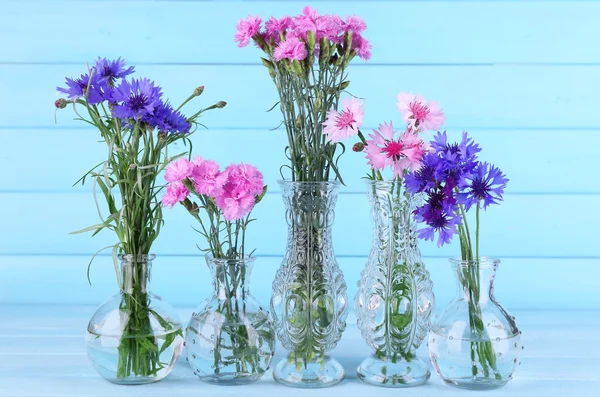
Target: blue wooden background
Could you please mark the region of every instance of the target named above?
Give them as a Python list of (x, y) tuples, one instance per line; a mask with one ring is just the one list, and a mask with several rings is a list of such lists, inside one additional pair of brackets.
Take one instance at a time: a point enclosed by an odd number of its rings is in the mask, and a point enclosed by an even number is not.
[[(283, 131), (268, 131), (279, 124), (279, 112), (265, 113), (276, 101), (276, 92), (253, 47), (238, 49), (233, 41), (236, 20), (251, 14), (267, 17), (299, 13), (306, 1), (0, 1), (0, 302), (53, 304), (100, 303), (117, 290), (111, 258), (103, 255), (92, 267), (92, 287), (86, 281), (86, 263), (97, 249), (115, 242), (111, 234), (71, 236), (67, 233), (98, 222), (90, 186), (70, 187), (85, 170), (104, 159), (105, 149), (94, 130), (72, 120), (73, 112), (68, 108), (54, 116), (55, 86), (63, 84), (64, 77), (77, 75), (98, 56), (126, 58), (141, 74), (156, 80), (174, 103), (184, 99), (197, 85), (206, 85), (201, 105), (227, 100), (227, 108), (209, 113), (203, 120), (210, 129), (194, 135), (195, 153), (221, 162), (252, 162), (262, 170), (270, 187), (269, 195), (254, 213), (260, 219), (249, 231), (258, 256), (253, 279), (255, 295), (266, 304), (270, 295), (270, 283), (284, 253), (286, 225), (276, 182), (286, 140)], [(446, 112), (448, 133), (456, 139), (464, 128), (484, 146), (483, 156), (503, 169), (511, 179), (504, 204), (483, 214), (482, 252), (503, 259), (497, 279), (497, 297), (510, 309), (600, 309), (598, 237), (600, 186), (597, 181), (600, 140), (600, 22), (600, 1), (317, 1), (308, 2), (322, 13), (359, 14), (368, 24), (367, 36), (373, 43), (373, 60), (356, 62), (350, 67), (351, 92), (366, 99), (366, 129), (391, 119), (401, 123), (394, 106), (397, 92), (410, 89), (440, 102)], [(165, 210), (167, 224), (155, 246), (154, 289), (175, 305), (194, 306), (202, 301), (211, 289), (208, 271), (194, 244), (199, 240), (184, 209)], [(370, 214), (361, 177), (367, 168), (363, 156), (348, 152), (341, 162), (347, 185), (341, 189), (334, 232), (335, 249), (352, 297), (371, 242)], [(440, 307), (455, 293), (455, 285), (446, 257), (458, 254), (458, 246), (440, 248), (425, 242), (420, 247), (433, 277)]]

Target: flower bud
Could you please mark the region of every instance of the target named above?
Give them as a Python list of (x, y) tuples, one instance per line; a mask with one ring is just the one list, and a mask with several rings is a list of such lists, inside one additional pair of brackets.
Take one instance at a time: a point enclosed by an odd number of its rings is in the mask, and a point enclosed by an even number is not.
[(67, 105), (69, 103), (66, 99), (62, 98), (56, 100), (54, 104), (56, 108), (60, 109), (64, 109)]
[(355, 152), (362, 152), (364, 150), (365, 146), (362, 142), (358, 142), (353, 145), (352, 150)]
[(198, 87), (194, 90), (193, 95), (195, 96), (199, 96), (203, 93), (204, 89), (204, 86), (199, 86), (201, 87)]
[(223, 108), (225, 107), (227, 103), (224, 101), (220, 101), (216, 103), (216, 107), (219, 108)]
[(129, 165), (129, 169), (132, 170), (134, 170), (136, 167), (136, 165), (132, 163), (132, 164)]

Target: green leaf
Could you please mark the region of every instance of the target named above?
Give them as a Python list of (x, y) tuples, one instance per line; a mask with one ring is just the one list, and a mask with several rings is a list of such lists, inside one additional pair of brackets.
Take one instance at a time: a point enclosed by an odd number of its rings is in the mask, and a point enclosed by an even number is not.
[(87, 228), (72, 232), (68, 233), (71, 235), (74, 235), (83, 233), (98, 229), (102, 229), (107, 226), (106, 224), (102, 223), (103, 224), (99, 224), (88, 227)]

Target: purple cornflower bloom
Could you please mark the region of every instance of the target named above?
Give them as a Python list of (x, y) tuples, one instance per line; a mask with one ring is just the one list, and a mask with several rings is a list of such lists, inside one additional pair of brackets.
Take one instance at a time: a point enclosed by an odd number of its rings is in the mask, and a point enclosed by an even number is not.
[(456, 227), (461, 223), (461, 218), (455, 214), (446, 212), (442, 210), (435, 210), (427, 213), (427, 219), (419, 213), (415, 214), (415, 219), (419, 222), (426, 222), (427, 227), (423, 228), (418, 231), (418, 237), (425, 240), (433, 241), (435, 233), (438, 233), (437, 245), (440, 247), (450, 242), (453, 236), (457, 231)]
[(148, 115), (152, 115), (156, 107), (161, 104), (160, 98), (162, 94), (160, 87), (155, 86), (153, 82), (146, 78), (140, 79), (132, 79), (130, 84), (127, 80), (123, 80), (120, 85), (113, 90), (111, 99), (116, 102), (112, 111), (116, 117), (124, 119), (134, 119), (139, 120)]
[(496, 204), (503, 199), (504, 190), (507, 184), (508, 180), (501, 170), (493, 165), (484, 162), (478, 163), (472, 174), (467, 177), (462, 178), (460, 182), (459, 187), (462, 193), (458, 193), (458, 199), (460, 203), (465, 205), (465, 209), (468, 211), (472, 205), (477, 205), (481, 199), (485, 210), (491, 204)]
[(469, 138), (466, 130), (462, 134), (462, 139), (460, 143), (448, 143), (446, 131), (442, 132), (438, 132), (435, 136), (433, 141), (431, 141), (431, 146), (435, 151), (435, 152), (447, 155), (450, 154), (457, 154), (455, 158), (459, 161), (474, 161), (476, 154), (482, 150), (479, 145), (474, 142), (472, 138)]
[(107, 87), (100, 83), (94, 73), (90, 78), (90, 74), (83, 74), (78, 78), (73, 79), (69, 78), (66, 78), (66, 88), (61, 87), (57, 87), (57, 91), (66, 94), (68, 99), (73, 101), (87, 96), (87, 102), (90, 104), (97, 104), (107, 99)]
[(428, 191), (434, 188), (438, 182), (436, 173), (440, 160), (438, 156), (434, 153), (427, 153), (422, 160), (421, 168), (416, 171), (408, 173), (405, 177), (405, 186), (410, 193), (415, 194), (421, 192)]
[(119, 58), (115, 60), (108, 60), (105, 58), (100, 58), (100, 56), (96, 62), (95, 69), (96, 78), (100, 81), (106, 82), (112, 87), (117, 79), (123, 78), (135, 72), (133, 66), (126, 68), (126, 63), (124, 59)]
[(191, 126), (186, 117), (182, 113), (175, 111), (169, 103), (161, 103), (154, 109), (153, 115), (152, 113), (141, 119), (150, 125), (157, 128), (160, 132), (169, 133), (180, 133), (184, 134), (189, 132)]

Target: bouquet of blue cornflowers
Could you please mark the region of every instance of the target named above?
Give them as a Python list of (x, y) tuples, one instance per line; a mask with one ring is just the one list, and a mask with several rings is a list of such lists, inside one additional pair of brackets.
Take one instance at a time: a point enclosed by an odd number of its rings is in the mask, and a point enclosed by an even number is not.
[[(117, 254), (127, 254), (134, 258), (133, 271), (134, 285), (123, 296), (120, 309), (127, 320), (118, 349), (119, 355), (117, 378), (126, 378), (133, 374), (137, 376), (153, 376), (168, 363), (160, 363), (159, 358), (160, 352), (152, 333), (150, 318), (158, 314), (151, 312), (145, 286), (146, 278), (145, 269), (136, 263), (148, 255), (163, 223), (161, 202), (158, 196), (163, 187), (156, 184), (157, 177), (172, 160), (185, 154), (169, 157), (167, 149), (170, 144), (180, 140), (191, 145), (189, 137), (199, 123), (197, 119), (204, 111), (225, 106), (225, 102), (219, 102), (186, 118), (180, 111), (183, 106), (203, 92), (203, 87), (196, 88), (190, 96), (176, 109), (162, 97), (161, 88), (147, 78), (129, 78), (135, 71), (121, 59), (111, 60), (101, 58), (78, 78), (66, 78), (66, 88), (56, 88), (68, 97), (55, 101), (57, 110), (72, 105), (78, 119), (97, 128), (108, 149), (107, 159), (92, 168), (76, 184), (90, 178), (93, 182), (94, 196), (96, 200), (96, 188), (99, 187), (106, 201), (109, 214), (103, 218), (97, 200), (95, 201), (102, 222), (74, 233), (91, 232), (95, 235), (106, 229), (113, 231), (118, 238), (118, 242), (97, 252), (92, 259), (102, 250), (112, 248), (119, 287), (125, 292), (117, 264)], [(169, 323), (159, 316), (157, 320), (168, 329)], [(115, 195), (115, 191), (120, 199), (120, 206)], [(83, 109), (87, 116), (79, 112)]]
[[(478, 372), (474, 360), (476, 354), (485, 374), (491, 367), (497, 378), (496, 359), (489, 337), (483, 323), (479, 301), (480, 292), (479, 263), (481, 259), (479, 251), (480, 243), (480, 211), (503, 200), (503, 196), (508, 180), (501, 170), (493, 165), (478, 160), (477, 156), (481, 149), (464, 131), (460, 143), (448, 143), (447, 134), (438, 132), (431, 144), (432, 151), (423, 157), (422, 166), (419, 170), (408, 174), (405, 179), (406, 189), (412, 193), (426, 193), (426, 202), (415, 210), (415, 219), (427, 225), (419, 231), (419, 238), (433, 241), (436, 234), (438, 247), (449, 243), (454, 235), (459, 235), (462, 261), (473, 264), (462, 269), (459, 278), (463, 288), (469, 294), (469, 317), (471, 329), (482, 338), (484, 342), (472, 342), (471, 352), (473, 360), (473, 376)], [(471, 235), (467, 214), (475, 207), (475, 239)]]

